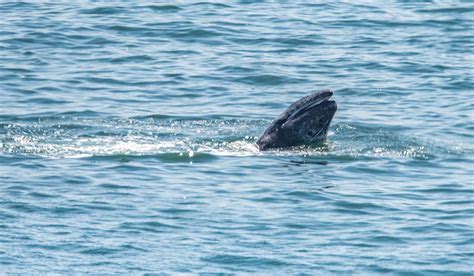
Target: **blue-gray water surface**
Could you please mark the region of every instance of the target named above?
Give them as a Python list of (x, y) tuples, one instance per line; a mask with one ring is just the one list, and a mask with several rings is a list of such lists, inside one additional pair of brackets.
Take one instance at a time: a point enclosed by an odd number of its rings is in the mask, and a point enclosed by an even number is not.
[[(0, 273), (30, 274), (71, 273), (127, 274), (174, 273), (340, 274), (472, 274), (474, 265), (474, 113), (474, 5), (472, 1), (267, 1), (213, 2), (181, 1), (0, 1)], [(259, 152), (254, 143), (272, 119), (298, 98), (323, 88), (333, 89), (338, 108), (326, 145)]]

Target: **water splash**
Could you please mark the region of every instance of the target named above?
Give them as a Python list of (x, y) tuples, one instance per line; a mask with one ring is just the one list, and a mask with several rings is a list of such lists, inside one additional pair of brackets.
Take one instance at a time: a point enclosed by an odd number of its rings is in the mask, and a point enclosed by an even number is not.
[(346, 158), (402, 158), (431, 159), (437, 155), (460, 154), (470, 149), (460, 147), (454, 148), (438, 143), (417, 139), (389, 129), (368, 125), (337, 123), (333, 128), (325, 145), (317, 147), (306, 146), (262, 152), (256, 147), (255, 142), (260, 132), (268, 122), (261, 120), (178, 120), (149, 118), (135, 119), (99, 119), (57, 118), (31, 122), (19, 122), (15, 124), (3, 125), (0, 137), (0, 154), (49, 157), (54, 158), (78, 158), (94, 156), (130, 155), (137, 156), (175, 153), (194, 158), (196, 153), (210, 154), (217, 156), (248, 156), (267, 155), (290, 156), (326, 156)]

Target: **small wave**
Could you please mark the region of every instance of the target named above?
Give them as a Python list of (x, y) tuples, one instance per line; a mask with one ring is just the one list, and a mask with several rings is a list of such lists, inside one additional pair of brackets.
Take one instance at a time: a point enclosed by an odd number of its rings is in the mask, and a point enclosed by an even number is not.
[(133, 55), (129, 56), (119, 57), (111, 59), (111, 62), (114, 63), (128, 63), (133, 62), (140, 63), (148, 61), (152, 61), (154, 60), (151, 56), (147, 55)]
[(474, 11), (474, 8), (472, 7), (447, 7), (443, 8), (426, 8), (415, 10), (419, 13), (429, 13), (438, 14), (438, 13), (442, 14), (451, 13), (456, 14), (469, 13)]
[(235, 81), (236, 82), (242, 83), (250, 85), (263, 86), (268, 86), (287, 85), (296, 83), (300, 83), (307, 82), (307, 81), (303, 79), (295, 78), (290, 77), (281, 75), (275, 75), (268, 74), (264, 75), (246, 76), (244, 77), (236, 78)]
[(149, 5), (147, 6), (143, 6), (143, 8), (146, 8), (156, 12), (177, 12), (181, 10), (182, 10), (182, 8), (178, 6), (174, 5)]
[(127, 9), (121, 7), (109, 6), (105, 6), (103, 7), (99, 7), (87, 9), (83, 9), (78, 12), (84, 14), (101, 15), (110, 15), (122, 13), (127, 12)]
[(228, 8), (232, 7), (231, 5), (219, 3), (209, 2), (197, 2), (199, 3), (194, 3), (190, 6), (209, 6), (217, 8)]

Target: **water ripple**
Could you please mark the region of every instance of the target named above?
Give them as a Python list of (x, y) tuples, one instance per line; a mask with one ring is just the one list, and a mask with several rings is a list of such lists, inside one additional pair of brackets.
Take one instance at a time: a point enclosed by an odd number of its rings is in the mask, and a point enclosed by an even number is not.
[[(391, 1), (383, 2), (320, 1), (316, 3), (248, 1), (221, 3), (213, 1), (168, 2), (59, 2), (5, 1), (0, 6), (0, 194), (0, 264), (5, 274), (135, 274), (139, 273), (192, 274), (436, 274), (471, 275), (473, 265), (473, 138), (472, 113), (473, 61), (472, 2), (450, 1)], [(267, 125), (293, 101), (323, 87), (333, 89), (338, 108), (327, 143), (318, 147), (307, 146), (259, 153), (254, 143)]]

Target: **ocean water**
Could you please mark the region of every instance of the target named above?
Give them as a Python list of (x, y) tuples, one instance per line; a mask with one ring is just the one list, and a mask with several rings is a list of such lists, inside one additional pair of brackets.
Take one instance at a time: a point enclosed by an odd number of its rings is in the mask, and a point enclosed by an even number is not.
[[(467, 275), (474, 273), (474, 3), (470, 1), (213, 1), (209, 2), (181, 1), (0, 1), (0, 274), (28, 274), (156, 274), (160, 273), (306, 275), (346, 274)], [(332, 89), (339, 108), (325, 146), (259, 152), (253, 144), (271, 120), (297, 99), (321, 88)]]

